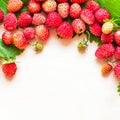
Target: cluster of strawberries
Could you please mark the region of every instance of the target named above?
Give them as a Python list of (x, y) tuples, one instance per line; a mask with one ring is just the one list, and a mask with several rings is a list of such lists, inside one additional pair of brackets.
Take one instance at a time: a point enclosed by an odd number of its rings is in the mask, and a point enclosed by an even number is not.
[[(83, 33), (87, 30), (87, 26), (89, 30), (94, 36), (96, 36), (100, 37), (103, 44), (96, 50), (95, 54), (97, 58), (102, 59), (107, 59), (114, 56), (115, 59), (120, 59), (120, 30), (118, 29), (119, 30), (113, 32), (115, 25), (114, 20), (111, 20), (110, 15), (110, 14), (106, 9), (102, 8), (101, 8), (99, 4), (93, 0), (89, 0), (87, 3), (86, 2), (86, 0), (30, 0), (27, 5), (28, 11), (22, 12), (20, 14), (17, 19), (16, 14), (16, 12), (20, 11), (23, 8), (24, 4), (22, 0), (8, 0), (7, 9), (9, 13), (4, 18), (4, 14), (2, 10), (0, 10), (0, 21), (4, 20), (4, 28), (7, 30), (2, 34), (2, 39), (3, 43), (8, 45), (13, 44), (19, 49), (22, 50), (26, 48), (30, 40), (34, 39), (36, 35), (41, 41), (46, 41), (49, 37), (50, 33), (49, 32), (49, 28), (53, 28), (56, 29), (57, 34), (60, 38), (67, 39), (71, 39), (75, 34), (79, 35)], [(3, 65), (2, 69), (4, 74), (8, 77), (12, 77), (16, 73), (17, 67), (15, 62), (8, 62), (4, 64)], [(102, 68), (102, 73), (105, 74), (110, 72), (113, 68), (113, 63), (108, 63), (104, 64)], [(117, 77), (120, 78), (120, 64), (116, 64), (114, 68), (114, 72)], [(36, 43), (35, 45), (36, 49), (42, 50), (43, 46), (39, 42), (38, 44)], [(65, 20), (69, 17), (72, 21), (71, 23)], [(82, 4), (86, 3), (86, 8), (82, 8)], [(113, 41), (117, 46), (117, 48), (116, 49), (113, 45)], [(16, 28), (19, 28), (17, 27), (24, 28), (22, 31)]]

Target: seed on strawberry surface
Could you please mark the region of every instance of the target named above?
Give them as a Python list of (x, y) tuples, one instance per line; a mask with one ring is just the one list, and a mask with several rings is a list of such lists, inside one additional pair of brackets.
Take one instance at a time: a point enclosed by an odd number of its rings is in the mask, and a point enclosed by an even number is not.
[(36, 25), (41, 25), (45, 23), (46, 22), (46, 18), (43, 14), (39, 13), (35, 13), (33, 16), (32, 24), (38, 26)]
[(52, 28), (57, 27), (62, 23), (62, 19), (60, 15), (58, 14), (60, 13), (54, 12), (50, 12), (47, 17), (46, 20), (46, 25), (47, 25)]
[(77, 3), (73, 3), (70, 7), (70, 16), (73, 18), (78, 18), (80, 16), (81, 10), (81, 6)]
[(85, 32), (86, 28), (86, 25), (85, 24), (81, 19), (77, 18), (78, 19), (74, 19), (72, 23), (73, 30), (74, 30), (76, 34), (80, 34)]
[(47, 13), (56, 11), (57, 5), (56, 1), (54, 0), (46, 0), (46, 1), (42, 3), (42, 10)]
[(108, 75), (111, 71), (113, 68), (112, 63), (110, 64), (111, 63), (106, 63), (102, 65), (102, 70), (101, 68), (102, 75)]
[(13, 36), (12, 32), (8, 31), (5, 31), (2, 35), (2, 42), (7, 45), (9, 45), (13, 43)]
[(39, 3), (34, 0), (30, 0), (28, 4), (28, 9), (30, 13), (38, 13), (39, 12), (41, 8), (40, 3)]
[(117, 44), (120, 45), (120, 29), (116, 30), (118, 31), (115, 31), (114, 35), (114, 39)]
[(30, 14), (28, 13), (30, 12), (22, 12), (19, 17), (18, 20), (18, 26), (23, 27), (28, 27), (32, 22), (32, 18)]
[(23, 2), (20, 0), (8, 0), (7, 6), (7, 10), (10, 12), (18, 12), (23, 6)]
[(93, 12), (88, 9), (84, 9), (81, 11), (81, 15), (80, 15), (82, 20), (89, 25), (93, 24), (95, 20), (95, 18)]
[(114, 27), (113, 23), (111, 22), (105, 22), (102, 26), (102, 32), (105, 34), (110, 34), (112, 31)]
[(103, 23), (105, 21), (103, 20), (110, 19), (110, 13), (105, 9), (102, 8), (98, 9), (95, 13), (95, 17), (98, 22)]
[(13, 42), (15, 46), (19, 49), (25, 49), (27, 47), (28, 43), (28, 42), (25, 37), (23, 33), (24, 32), (18, 31), (16, 31), (13, 35)]
[(4, 13), (0, 8), (0, 22), (2, 22), (4, 18)]
[(57, 8), (58, 12), (62, 18), (67, 18), (69, 14), (70, 5), (67, 3), (59, 3), (58, 6), (58, 10)]
[(14, 63), (6, 63), (2, 65), (2, 72), (3, 72), (5, 76), (10, 78), (14, 76), (17, 70), (17, 66), (16, 63), (12, 62)]
[(4, 28), (7, 30), (16, 30), (17, 24), (17, 19), (14, 13), (8, 13), (5, 18), (4, 23)]
[(35, 38), (35, 29), (31, 27), (28, 27), (23, 30), (24, 35), (27, 40), (31, 40)]
[(44, 25), (40, 25), (35, 28), (37, 37), (41, 40), (44, 41), (46, 41), (49, 37), (49, 29)]

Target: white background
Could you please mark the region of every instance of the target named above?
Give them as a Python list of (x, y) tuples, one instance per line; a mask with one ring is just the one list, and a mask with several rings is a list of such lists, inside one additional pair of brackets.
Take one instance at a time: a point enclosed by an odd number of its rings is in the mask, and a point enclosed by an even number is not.
[[(58, 40), (56, 36), (53, 32), (52, 35), (45, 47), (42, 53), (36, 54), (32, 47), (28, 47), (17, 59), (18, 70), (12, 82), (8, 82), (0, 69), (0, 120), (120, 120), (119, 112), (120, 114), (120, 98), (117, 92), (117, 82), (112, 74), (108, 77), (104, 78), (101, 74), (101, 65), (102, 63), (95, 58), (94, 53), (97, 47), (97, 44), (91, 44), (86, 51), (82, 53), (78, 51), (76, 47), (80, 40), (77, 36), (70, 44), (66, 45), (61, 44), (60, 40)], [(1, 28), (1, 33), (3, 32)]]

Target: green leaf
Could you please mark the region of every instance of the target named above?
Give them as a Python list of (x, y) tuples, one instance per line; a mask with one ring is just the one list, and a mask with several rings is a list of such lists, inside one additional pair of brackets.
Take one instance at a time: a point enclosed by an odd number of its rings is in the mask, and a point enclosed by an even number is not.
[(8, 0), (0, 0), (0, 9), (2, 9), (3, 10), (5, 15), (6, 15), (8, 11), (7, 11), (6, 7), (8, 2)]
[(5, 58), (13, 58), (11, 59), (17, 58), (15, 57), (24, 51), (22, 50), (20, 50), (13, 45), (14, 44), (10, 45), (5, 45), (2, 41), (2, 39), (0, 39), (0, 57)]
[(101, 6), (102, 7), (106, 9), (110, 12), (112, 18), (117, 19), (117, 22), (120, 26), (120, 0), (96, 0)]

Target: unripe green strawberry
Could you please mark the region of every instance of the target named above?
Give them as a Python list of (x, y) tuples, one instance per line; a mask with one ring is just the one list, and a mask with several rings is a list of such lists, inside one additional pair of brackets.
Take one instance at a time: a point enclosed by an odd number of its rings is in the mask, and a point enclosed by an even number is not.
[(102, 26), (102, 32), (105, 34), (110, 34), (112, 31), (114, 27), (113, 23), (109, 21), (110, 22), (105, 22)]
[(40, 42), (35, 42), (34, 45), (36, 51), (42, 51), (44, 47), (43, 44), (39, 43)]

